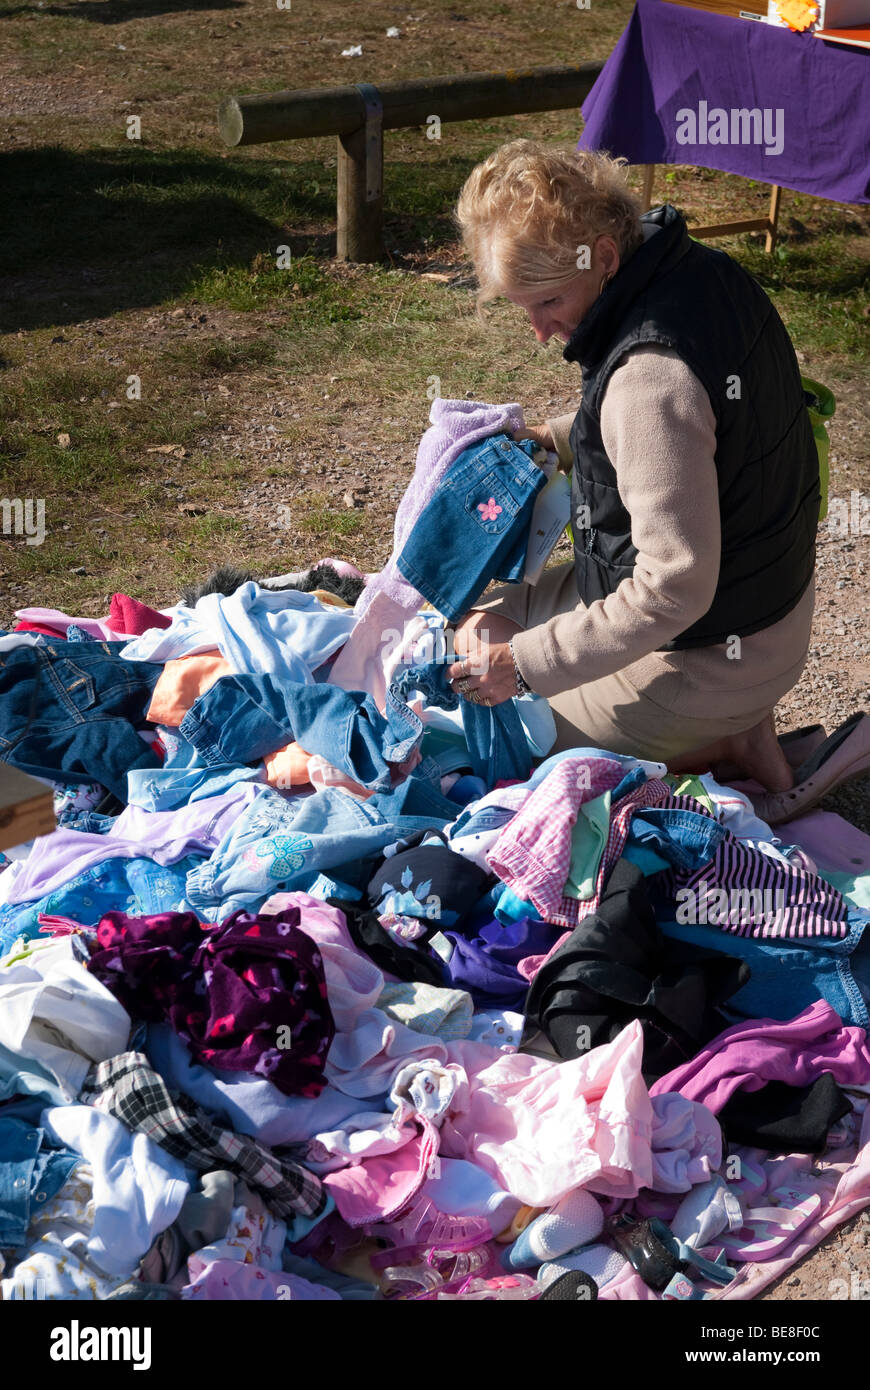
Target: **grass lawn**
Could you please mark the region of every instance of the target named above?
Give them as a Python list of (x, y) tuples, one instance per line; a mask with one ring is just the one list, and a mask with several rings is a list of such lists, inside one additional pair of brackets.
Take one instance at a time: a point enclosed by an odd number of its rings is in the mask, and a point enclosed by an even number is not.
[[(217, 136), (216, 107), (225, 95), (420, 76), (607, 57), (631, 12), (630, 0), (604, 0), (583, 12), (570, 3), (479, 3), (472, 7), (432, 0), (417, 12), (387, 4), (292, 3), (291, 10), (240, 0), (182, 6), (170, 0), (30, 0), (0, 9), (6, 227), (0, 254), (0, 473), (4, 495), (45, 498), (46, 541), (30, 547), (21, 536), (0, 535), (0, 624), (24, 603), (49, 602), (76, 612), (100, 612), (115, 588), (164, 605), (214, 562), (236, 560), (267, 572), (299, 567), (331, 550), (372, 569), (388, 554), (392, 514), (411, 469), (433, 395), (519, 401), (530, 423), (577, 404), (580, 372), (562, 361), (559, 343), (538, 346), (520, 310), (499, 303), (481, 325), (449, 214), (465, 176), (494, 146), (521, 135), (573, 146), (583, 123), (575, 111), (444, 125), (440, 143), (420, 129), (386, 133), (386, 262), (351, 267), (335, 261), (336, 141), (324, 138), (227, 152)], [(781, 244), (772, 258), (748, 235), (718, 241), (760, 279), (790, 328), (806, 371), (847, 392), (866, 374), (870, 213), (784, 192)], [(766, 211), (768, 188), (726, 175), (679, 166), (658, 171), (654, 202), (670, 200), (695, 224)], [(140, 117), (142, 140), (127, 139), (128, 116)], [(291, 247), (290, 267), (278, 268), (278, 246)], [(342, 49), (359, 42), (363, 57), (342, 57)]]

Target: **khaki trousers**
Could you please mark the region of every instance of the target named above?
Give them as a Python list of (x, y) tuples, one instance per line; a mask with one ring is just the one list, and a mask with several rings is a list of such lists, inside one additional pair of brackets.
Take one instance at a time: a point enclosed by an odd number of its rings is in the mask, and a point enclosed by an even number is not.
[[(806, 662), (814, 603), (814, 586), (812, 582), (794, 610), (773, 626), (743, 639), (741, 660), (728, 659), (725, 644), (681, 651), (654, 652), (615, 673), (547, 698), (556, 719), (557, 739), (552, 752), (587, 745), (661, 761), (690, 752), (724, 736), (742, 732), (759, 724), (798, 680)], [(510, 584), (492, 590), (473, 605), (471, 611), (489, 611), (511, 619), (525, 631), (579, 605), (572, 563), (545, 570), (536, 585)]]

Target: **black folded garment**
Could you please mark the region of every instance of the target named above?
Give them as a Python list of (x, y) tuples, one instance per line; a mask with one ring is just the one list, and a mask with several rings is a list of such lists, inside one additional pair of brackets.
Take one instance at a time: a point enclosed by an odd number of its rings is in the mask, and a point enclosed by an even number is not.
[[(451, 850), (445, 833), (433, 827), (420, 830), (402, 838), (395, 853), (383, 858), (368, 884), (367, 897), (369, 905), (380, 912), (394, 911), (398, 914), (409, 910), (427, 923), (436, 922), (436, 928), (461, 930), (463, 921), (476, 907), (480, 899), (496, 881), (496, 876)], [(424, 845), (420, 842), (437, 836), (441, 843)]]
[(620, 857), (610, 873), (597, 911), (582, 919), (566, 941), (537, 974), (526, 998), (525, 1019), (547, 1035), (560, 1058), (574, 1057), (612, 1039), (633, 1019), (640, 1019), (644, 1033), (643, 1074), (647, 1084), (694, 1057), (703, 1045), (729, 1026), (718, 1007), (750, 979), (747, 964), (717, 951), (664, 938), (655, 920), (643, 875), (634, 863)]
[(829, 1129), (853, 1109), (852, 1105), (830, 1072), (825, 1072), (808, 1086), (795, 1087), (779, 1081), (770, 1081), (758, 1091), (737, 1090), (718, 1113), (717, 1117), (728, 1141), (778, 1152), (820, 1154), (826, 1149)]
[(344, 913), (349, 932), (354, 942), (380, 969), (393, 975), (402, 982), (421, 982), (437, 986), (445, 985), (444, 962), (425, 946), (425, 939), (439, 930), (437, 923), (425, 924), (425, 937), (421, 939), (421, 947), (400, 944), (381, 924), (375, 911), (356, 901), (346, 900), (336, 897), (327, 897), (326, 902)]

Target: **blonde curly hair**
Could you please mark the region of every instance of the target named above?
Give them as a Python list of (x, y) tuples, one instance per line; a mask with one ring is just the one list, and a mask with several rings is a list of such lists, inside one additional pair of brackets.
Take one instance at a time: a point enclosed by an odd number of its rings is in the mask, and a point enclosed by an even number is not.
[(600, 234), (612, 236), (624, 262), (643, 241), (640, 199), (629, 189), (624, 171), (628, 161), (602, 151), (552, 150), (530, 139), (517, 139), (500, 147), (474, 169), (463, 186), (453, 216), (478, 279), (477, 312), (480, 317), (483, 305), (511, 291), (548, 293), (563, 290), (578, 274), (578, 247), (592, 245)]

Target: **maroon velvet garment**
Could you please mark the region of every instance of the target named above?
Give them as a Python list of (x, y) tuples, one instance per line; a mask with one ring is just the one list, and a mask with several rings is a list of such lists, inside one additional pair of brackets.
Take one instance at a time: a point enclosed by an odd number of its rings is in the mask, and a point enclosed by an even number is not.
[(214, 1067), (266, 1076), (285, 1094), (317, 1097), (324, 1086), (323, 1067), (335, 1030), (327, 995), (322, 956), (315, 942), (302, 931), (300, 908), (293, 906), (272, 917), (237, 911), (220, 924), (202, 923), (191, 913), (168, 912), (139, 918), (111, 910), (99, 920), (89, 968), (135, 1018), (150, 1022), (167, 1022), (187, 1044), (194, 1059)]

